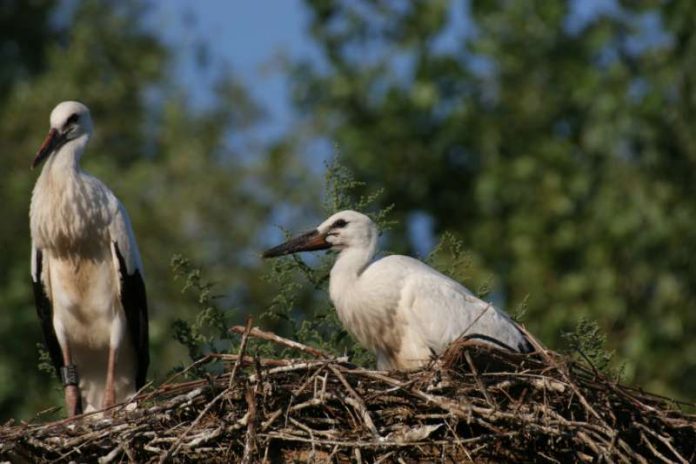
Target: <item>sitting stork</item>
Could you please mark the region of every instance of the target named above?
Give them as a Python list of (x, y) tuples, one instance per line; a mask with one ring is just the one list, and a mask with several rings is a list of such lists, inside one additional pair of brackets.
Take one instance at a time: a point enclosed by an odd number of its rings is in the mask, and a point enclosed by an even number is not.
[(442, 353), (451, 342), (461, 337), (475, 338), (489, 344), (520, 352), (530, 352), (532, 347), (513, 321), (501, 311), (474, 296), (468, 289), (418, 260), (406, 256), (392, 255), (372, 262), (377, 249), (378, 230), (373, 221), (365, 215), (354, 211), (343, 211), (333, 215), (312, 231), (301, 235), (265, 252), (264, 257), (275, 257), (303, 251), (330, 249), (337, 250), (339, 254), (330, 273), (330, 296), (339, 318), (348, 331), (365, 347), (376, 353), (378, 369), (410, 370), (427, 364), (432, 356)]
[(49, 354), (64, 388), (66, 407), (69, 416), (110, 407), (116, 403), (126, 400), (144, 385), (149, 361), (147, 303), (140, 256), (126, 210), (113, 193), (98, 179), (82, 171), (78, 164), (92, 134), (93, 126), (88, 108), (79, 102), (65, 101), (56, 106), (50, 116), (50, 129), (33, 162), (32, 169), (45, 161), (43, 169), (35, 185), (31, 199), (30, 220), (32, 243), (31, 268), (36, 306)]

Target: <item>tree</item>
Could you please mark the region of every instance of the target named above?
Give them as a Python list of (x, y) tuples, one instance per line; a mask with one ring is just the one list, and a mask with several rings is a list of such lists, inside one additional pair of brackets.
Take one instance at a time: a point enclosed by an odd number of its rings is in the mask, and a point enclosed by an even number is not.
[[(526, 303), (526, 325), (552, 347), (562, 347), (560, 336), (586, 316), (598, 321), (625, 366), (625, 379), (658, 391), (692, 398), (696, 387), (696, 313), (695, 222), (693, 116), (693, 60), (695, 8), (686, 0), (659, 7), (649, 2), (628, 2), (582, 19), (570, 2), (526, 2), (473, 0), (465, 5), (443, 1), (390, 2), (309, 0), (312, 35), (322, 51), (323, 63), (299, 62), (293, 65), (295, 103), (314, 135), (334, 139), (357, 177), (385, 188), (384, 205), (393, 203), (402, 227), (395, 236), (405, 237), (414, 217), (424, 212), (432, 221), (431, 235), (449, 231), (464, 240), (477, 266), (467, 284), (475, 286), (493, 275), (493, 297), (509, 310)], [(413, 251), (415, 244), (392, 239), (392, 249)], [(461, 23), (462, 16), (472, 21), (470, 30)]]
[[(158, 379), (186, 358), (172, 337), (171, 322), (178, 317), (189, 318), (192, 305), (180, 292), (180, 284), (172, 279), (170, 260), (176, 252), (189, 256), (216, 277), (216, 292), (225, 295), (225, 306), (240, 308), (234, 315), (239, 320), (263, 307), (271, 298), (260, 275), (260, 260), (255, 258), (259, 241), (272, 222), (269, 218), (276, 198), (297, 199), (306, 190), (298, 187), (304, 181), (285, 152), (291, 146), (278, 146), (271, 155), (238, 152), (228, 141), (231, 134), (238, 137), (261, 120), (263, 113), (232, 74), (223, 75), (215, 89), (215, 105), (195, 110), (184, 91), (170, 77), (174, 57), (156, 33), (146, 27), (147, 8), (141, 1), (103, 2), (88, 0), (75, 3), (73, 9), (48, 2), (34, 2), (38, 11), (28, 11), (24, 2), (10, 2), (8, 10), (2, 8), (3, 23), (33, 23), (24, 19), (34, 14), (42, 24), (3, 37), (0, 49), (15, 41), (34, 45), (18, 54), (20, 61), (2, 68), (0, 126), (0, 149), (3, 154), (3, 168), (0, 172), (0, 200), (4, 215), (0, 230), (0, 304), (5, 314), (0, 321), (0, 373), (5, 380), (0, 387), (0, 418), (33, 416), (36, 412), (61, 403), (60, 387), (52, 374), (38, 373), (35, 343), (42, 340), (32, 298), (29, 271), (28, 207), (36, 173), (29, 170), (30, 161), (48, 128), (48, 116), (54, 105), (63, 100), (78, 99), (89, 105), (95, 124), (95, 135), (81, 164), (85, 170), (101, 178), (120, 198), (129, 210), (143, 258), (151, 313), (151, 349), (153, 353), (149, 378)], [(60, 18), (55, 29), (49, 27), (58, 11)]]

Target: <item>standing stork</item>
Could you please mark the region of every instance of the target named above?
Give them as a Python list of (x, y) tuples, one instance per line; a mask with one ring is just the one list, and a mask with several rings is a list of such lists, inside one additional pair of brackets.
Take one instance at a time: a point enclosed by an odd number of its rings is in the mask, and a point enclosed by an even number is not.
[(45, 161), (43, 169), (35, 185), (31, 199), (30, 220), (32, 241), (31, 268), (36, 306), (49, 354), (64, 388), (66, 407), (69, 416), (110, 407), (127, 399), (143, 386), (149, 362), (147, 303), (141, 261), (132, 228), (126, 210), (113, 193), (98, 179), (82, 171), (78, 164), (92, 134), (93, 126), (88, 108), (79, 102), (67, 101), (56, 105), (50, 116), (50, 129), (33, 162), (32, 169)]
[(330, 297), (344, 326), (362, 345), (376, 353), (378, 369), (412, 370), (427, 363), (434, 354), (440, 354), (451, 342), (460, 337), (474, 338), (515, 351), (524, 352), (532, 351), (529, 342), (506, 314), (474, 296), (468, 289), (418, 260), (407, 256), (393, 255), (372, 262), (377, 249), (378, 230), (373, 221), (365, 215), (354, 211), (343, 211), (333, 215), (312, 231), (301, 235), (263, 253), (264, 257), (275, 257), (298, 252), (331, 248), (340, 252), (330, 273)]

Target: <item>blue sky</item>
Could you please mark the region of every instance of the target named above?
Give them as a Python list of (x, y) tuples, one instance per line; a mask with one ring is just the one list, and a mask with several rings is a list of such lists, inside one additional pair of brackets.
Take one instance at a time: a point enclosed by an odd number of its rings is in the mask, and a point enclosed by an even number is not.
[[(218, 75), (230, 70), (242, 81), (247, 89), (264, 108), (268, 116), (256, 134), (265, 139), (277, 136), (289, 129), (294, 118), (289, 102), (288, 84), (279, 69), (271, 66), (282, 55), (291, 59), (309, 58), (316, 62), (321, 62), (320, 53), (307, 32), (309, 20), (308, 11), (301, 0), (199, 0), (171, 0), (164, 2), (154, 2), (149, 23), (171, 46), (176, 58), (175, 79), (191, 97), (194, 104), (202, 107), (211, 101), (211, 90)], [(579, 30), (599, 15), (619, 15), (622, 11), (616, 0), (571, 0), (567, 26), (569, 31)], [(468, 0), (452, 0), (453, 5), (449, 29), (440, 39), (442, 48), (457, 48), (463, 35), (475, 34), (475, 27), (468, 15)], [(416, 247), (420, 253), (427, 253), (434, 243), (429, 233), (431, 226), (428, 217), (413, 217), (410, 229), (412, 241), (421, 245)], [(324, 159), (331, 154), (332, 146), (329, 140), (315, 154)], [(651, 17), (646, 17), (646, 31), (659, 31), (661, 27), (649, 24)], [(648, 43), (656, 42), (654, 35), (648, 34)], [(202, 55), (207, 66), (199, 66)]]
[[(282, 54), (292, 58), (307, 57), (318, 59), (319, 53), (306, 33), (307, 13), (300, 0), (246, 0), (240, 1), (208, 0), (197, 2), (182, 0), (155, 3), (151, 23), (174, 48), (177, 61), (176, 73), (178, 82), (187, 90), (197, 105), (205, 105), (211, 97), (210, 92), (216, 77), (222, 70), (229, 69), (244, 82), (248, 89), (269, 113), (269, 118), (263, 129), (265, 135), (277, 135), (289, 126), (292, 116), (288, 102), (287, 84), (278, 71), (271, 66), (275, 59)], [(207, 66), (203, 67), (197, 65), (202, 43), (207, 45)]]
[[(173, 48), (177, 60), (176, 79), (190, 94), (195, 104), (203, 106), (210, 101), (210, 91), (218, 74), (224, 69), (231, 70), (245, 83), (252, 94), (268, 112), (269, 118), (260, 133), (266, 136), (278, 135), (289, 126), (292, 119), (286, 83), (281, 74), (270, 65), (281, 55), (293, 58), (311, 58), (316, 62), (321, 60), (318, 50), (307, 33), (308, 11), (301, 0), (170, 0), (161, 2), (153, 2), (151, 24)], [(619, 14), (620, 8), (615, 0), (571, 0), (568, 26), (570, 30), (581, 28), (599, 14)], [(453, 0), (450, 26), (439, 44), (444, 48), (457, 48), (462, 35), (475, 33), (475, 26), (467, 15), (469, 0)], [(197, 66), (202, 43), (207, 46), (207, 67)]]

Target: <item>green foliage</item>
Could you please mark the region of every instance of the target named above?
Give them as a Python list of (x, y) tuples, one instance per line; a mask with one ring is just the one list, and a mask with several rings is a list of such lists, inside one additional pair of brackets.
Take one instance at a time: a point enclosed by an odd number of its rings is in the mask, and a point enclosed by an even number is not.
[(617, 381), (621, 379), (623, 368), (616, 369), (612, 365), (615, 352), (607, 350), (606, 346), (607, 338), (600, 328), (597, 322), (583, 317), (579, 321), (574, 331), (563, 334), (563, 337), (568, 346), (568, 349), (571, 354), (579, 354), (583, 360), (589, 363), (598, 371), (615, 378)]
[[(228, 339), (228, 329), (231, 324), (230, 317), (215, 304), (216, 297), (212, 294), (213, 284), (202, 279), (200, 269), (193, 266), (189, 260), (180, 255), (174, 255), (172, 259), (171, 264), (175, 278), (184, 279), (183, 293), (189, 292), (196, 296), (196, 302), (199, 308), (193, 323), (189, 325), (181, 319), (177, 319), (173, 322), (174, 338), (188, 348), (190, 359), (194, 362), (208, 352), (219, 352), (221, 341)], [(226, 346), (221, 349), (226, 351), (230, 348)]]
[[(3, 167), (0, 171), (0, 202), (4, 211), (0, 229), (0, 302), (5, 315), (0, 320), (0, 378), (0, 420), (32, 417), (35, 412), (63, 401), (54, 392), (57, 380), (38, 371), (36, 350), (26, 348), (42, 338), (33, 303), (29, 273), (29, 249), (28, 210), (32, 187), (37, 174), (28, 167), (48, 128), (48, 117), (53, 106), (62, 100), (79, 99), (90, 107), (95, 124), (95, 134), (81, 163), (84, 170), (101, 178), (128, 208), (143, 259), (150, 312), (151, 379), (156, 381), (187, 358), (185, 350), (171, 339), (172, 321), (189, 318), (190, 305), (170, 275), (169, 259), (176, 251), (213, 275), (219, 292), (237, 300), (252, 314), (264, 308), (270, 294), (261, 276), (260, 261), (247, 259), (248, 251), (256, 249), (278, 198), (301, 204), (309, 182), (303, 166), (288, 155), (294, 147), (282, 143), (267, 150), (252, 134), (263, 113), (233, 74), (222, 72), (212, 92), (214, 104), (200, 109), (190, 104), (188, 94), (172, 79), (176, 56), (148, 22), (148, 5), (142, 1), (105, 2), (83, 0), (76, 2), (11, 2), (0, 10), (0, 22), (6, 26), (0, 36), (0, 150), (3, 154)], [(219, 330), (188, 331), (178, 323), (179, 336), (191, 346), (216, 338)], [(209, 310), (201, 316), (200, 327), (220, 326), (217, 314)], [(245, 138), (246, 145), (240, 150), (228, 141), (231, 133)], [(225, 347), (203, 343), (201, 350), (221, 350)], [(231, 310), (225, 315), (239, 323), (240, 313)], [(22, 51), (19, 56), (7, 56), (13, 49)], [(194, 293), (205, 288), (191, 288)]]
[[(171, 266), (175, 280), (183, 280), (182, 294), (194, 296), (197, 308), (192, 323), (183, 318), (175, 319), (171, 325), (173, 338), (187, 350), (190, 361), (174, 368), (175, 372), (211, 353), (227, 353), (235, 351), (238, 344), (238, 339), (227, 331), (234, 324), (233, 309), (222, 310), (217, 303), (218, 297), (212, 293), (215, 285), (203, 277), (201, 269), (193, 265), (190, 260), (176, 253), (171, 260)], [(197, 365), (189, 371), (190, 376), (203, 376), (208, 372), (218, 372), (221, 368), (218, 362), (207, 363), (203, 368)]]
[[(526, 326), (550, 347), (562, 346), (561, 334), (571, 330), (580, 315), (607, 328), (607, 345), (626, 361), (625, 380), (655, 391), (692, 398), (696, 388), (696, 277), (696, 134), (693, 130), (696, 101), (692, 96), (695, 78), (696, 10), (689, 0), (667, 2), (619, 2), (614, 12), (561, 0), (546, 2), (411, 2), (407, 5), (368, 1), (308, 1), (311, 33), (323, 54), (321, 66), (303, 60), (290, 67), (296, 104), (312, 137), (330, 138), (345, 151), (344, 164), (369, 186), (383, 187), (382, 205), (395, 205), (392, 216), (401, 226), (389, 239), (390, 249), (413, 254), (414, 244), (406, 239), (414, 212), (431, 218), (433, 237), (451, 230), (470, 252), (473, 262), (467, 284), (476, 289), (492, 275), (489, 287), (505, 308), (525, 307)], [(461, 20), (462, 12), (472, 27)]]
[[(581, 18), (574, 2), (413, 1), (395, 2), (308, 0), (309, 31), (322, 56), (321, 67), (302, 60), (287, 67), (298, 122), (279, 141), (258, 140), (253, 131), (264, 115), (232, 73), (222, 73), (208, 108), (194, 108), (172, 78), (177, 56), (148, 25), (146, 2), (83, 0), (66, 4), (47, 1), (11, 2), (0, 10), (0, 147), (0, 191), (3, 218), (0, 228), (0, 366), (0, 418), (26, 418), (60, 400), (25, 343), (41, 340), (29, 283), (28, 204), (36, 175), (27, 168), (46, 130), (49, 111), (61, 99), (81, 99), (92, 109), (97, 134), (81, 164), (108, 184), (128, 208), (143, 257), (151, 314), (152, 378), (156, 379), (187, 357), (225, 348), (220, 315), (211, 309), (232, 302), (241, 310), (223, 310), (225, 324), (241, 323), (246, 315), (258, 315), (272, 329), (362, 359), (353, 341), (340, 330), (325, 291), (330, 257), (288, 258), (262, 264), (255, 253), (265, 245), (270, 225), (286, 210), (317, 218), (347, 207), (369, 212), (384, 231), (387, 250), (414, 254), (410, 231), (415, 214), (432, 219), (431, 238), (443, 237), (430, 259), (437, 267), (506, 308), (523, 310), (527, 327), (551, 348), (562, 346), (561, 334), (570, 331), (582, 316), (607, 328), (607, 348), (625, 363), (625, 380), (651, 390), (692, 399), (696, 386), (696, 180), (695, 88), (696, 12), (691, 1), (619, 3), (620, 15), (603, 10)], [(322, 179), (311, 174), (316, 161), (296, 155), (316, 141), (329, 139), (344, 150), (340, 165), (328, 163), (324, 202), (316, 200)], [(196, 266), (215, 279), (215, 290), (226, 298), (216, 301), (202, 275), (193, 276), (189, 290), (203, 316), (191, 316), (191, 301), (181, 296), (179, 285)], [(177, 252), (195, 264), (173, 283), (168, 258)], [(185, 346), (172, 342), (171, 327), (175, 320), (177, 335)], [(476, 31), (465, 28), (460, 9)], [(244, 144), (230, 144), (230, 133)]]
[(439, 240), (424, 261), (446, 275), (462, 283), (471, 288), (474, 294), (484, 299), (494, 291), (493, 277), (480, 275), (476, 280), (471, 279), (479, 265), (476, 261), (475, 255), (466, 249), (463, 241), (457, 237), (450, 231), (445, 231), (441, 236)]
[[(343, 328), (327, 296), (328, 274), (334, 258), (329, 255), (319, 259), (316, 265), (310, 265), (299, 256), (294, 255), (285, 258), (270, 261), (268, 270), (262, 278), (273, 290), (273, 295), (265, 308), (259, 315), (259, 323), (263, 326), (271, 326), (276, 332), (288, 335), (299, 341), (338, 355), (348, 355), (352, 361), (361, 364), (374, 363), (374, 357), (354, 342)], [(176, 279), (184, 280), (182, 293), (187, 292), (195, 297), (198, 310), (192, 322), (181, 319), (175, 320), (172, 325), (175, 340), (187, 349), (191, 361), (196, 361), (209, 352), (231, 352), (237, 348), (239, 336), (229, 334), (228, 329), (233, 323), (232, 310), (220, 310), (212, 293), (214, 286), (202, 277), (202, 270), (180, 255), (172, 257), (172, 268)], [(364, 184), (356, 180), (336, 157), (326, 168), (325, 187), (326, 204), (339, 209), (356, 209), (364, 211), (378, 199), (379, 192), (352, 200), (352, 195), (355, 188)], [(290, 356), (301, 356), (301, 354), (269, 342), (251, 340), (248, 351), (261, 355)], [(373, 218), (383, 224), (390, 224), (388, 217), (389, 207), (372, 214)]]
[(55, 368), (52, 363), (48, 352), (42, 343), (37, 343), (36, 346), (39, 356), (38, 370), (42, 372), (51, 375), (55, 375)]
[(445, 274), (457, 280), (466, 280), (473, 264), (471, 254), (466, 251), (462, 240), (458, 239), (453, 233), (447, 231), (442, 234), (439, 241), (425, 259), (425, 262), (438, 269)]
[[(269, 306), (261, 315), (261, 320), (279, 324), (279, 329), (301, 342), (314, 346), (337, 355), (348, 355), (353, 363), (367, 365), (374, 362), (374, 356), (355, 342), (347, 333), (338, 319), (337, 315), (328, 298), (327, 282), (334, 257), (329, 254), (318, 259), (316, 264), (311, 266), (300, 256), (294, 255), (273, 261), (265, 279), (275, 287), (275, 294)], [(338, 155), (331, 162), (326, 164), (324, 192), (324, 206), (326, 215), (347, 209), (351, 209), (367, 213), (382, 228), (389, 227), (395, 223), (389, 218), (389, 212), (393, 207), (389, 206), (370, 213), (382, 193), (381, 189), (359, 196), (355, 196), (356, 189), (364, 187), (364, 183), (355, 179), (351, 171), (341, 164)], [(308, 288), (313, 290), (311, 295), (305, 294)], [(302, 304), (307, 305), (302, 309), (298, 309)], [(279, 354), (287, 354), (283, 351)]]
[(523, 323), (528, 309), (528, 305), (529, 297), (527, 296), (520, 301), (517, 305), (509, 314), (513, 320), (519, 323)]
[[(310, 265), (298, 254), (279, 259), (270, 260), (269, 269), (264, 278), (275, 290), (269, 304), (259, 316), (260, 323), (265, 326), (272, 326), (276, 332), (288, 335), (298, 341), (337, 355), (348, 355), (352, 362), (361, 365), (373, 365), (375, 361), (373, 354), (356, 344), (343, 327), (327, 297), (327, 285), (330, 271), (334, 258), (331, 253)], [(177, 319), (173, 326), (175, 339), (187, 348), (192, 362), (209, 352), (208, 346), (225, 346), (228, 351), (235, 350), (238, 346), (230, 339), (239, 340), (238, 336), (231, 337), (226, 329), (232, 324), (224, 316), (229, 313), (217, 309), (211, 296), (212, 285), (201, 278), (201, 269), (192, 266), (189, 260), (177, 255), (172, 260), (172, 266), (176, 276), (185, 280), (183, 291), (189, 291), (196, 297), (199, 309), (192, 324)], [(328, 214), (345, 209), (367, 211), (380, 197), (382, 190), (356, 198), (355, 190), (366, 185), (354, 177), (350, 169), (341, 164), (339, 157), (335, 157), (326, 167), (324, 194)], [(462, 241), (449, 232), (445, 232), (426, 259), (429, 264), (455, 279), (465, 281), (472, 267), (472, 256), (465, 249)], [(267, 342), (254, 340), (250, 344), (250, 352), (266, 355), (299, 357), (301, 353)], [(388, 226), (395, 225), (388, 215), (393, 205), (372, 214), (372, 219)], [(490, 291), (489, 279), (479, 286), (478, 293), (482, 298)], [(592, 361), (603, 344), (590, 351), (588, 345), (581, 345)], [(580, 332), (571, 340), (588, 341), (586, 332)], [(289, 238), (292, 234), (286, 231), (285, 235)], [(207, 336), (203, 333), (213, 333)]]
[[(0, 388), (0, 418), (27, 417), (54, 404), (56, 379), (38, 371), (36, 351), (26, 346), (42, 339), (34, 307), (29, 274), (29, 249), (28, 210), (32, 186), (36, 176), (29, 168), (30, 161), (48, 128), (48, 115), (55, 104), (64, 99), (79, 99), (88, 103), (93, 111), (98, 135), (90, 148), (109, 153), (101, 162), (114, 167), (118, 161), (125, 168), (132, 164), (141, 144), (142, 91), (151, 86), (161, 77), (160, 71), (165, 59), (163, 47), (140, 28), (140, 7), (131, 1), (119, 3), (118, 8), (87, 0), (66, 9), (59, 21), (55, 17), (57, 2), (39, 1), (35, 2), (11, 2), (3, 5), (0, 15), (4, 30), (0, 37), (0, 75), (0, 150), (3, 154), (3, 168), (0, 172), (0, 197), (4, 218), (0, 226), (0, 302), (5, 314), (0, 323), (0, 372), (5, 380)], [(104, 180), (118, 188), (118, 182), (112, 182), (118, 169)], [(128, 205), (133, 197), (121, 195)], [(9, 57), (5, 53), (14, 51), (21, 54)], [(103, 109), (121, 108), (120, 113)], [(102, 71), (94, 77), (94, 70)]]
[(360, 190), (365, 190), (368, 186), (365, 181), (357, 180), (351, 170), (340, 162), (340, 155), (336, 155), (330, 162), (325, 163), (323, 208), (326, 215), (330, 215), (343, 210), (355, 210), (368, 215), (377, 225), (381, 233), (385, 232), (395, 225), (397, 221), (389, 219), (389, 214), (395, 208), (393, 203), (380, 208), (375, 212), (371, 211), (385, 192), (384, 188), (373, 189), (366, 194), (359, 194)]

